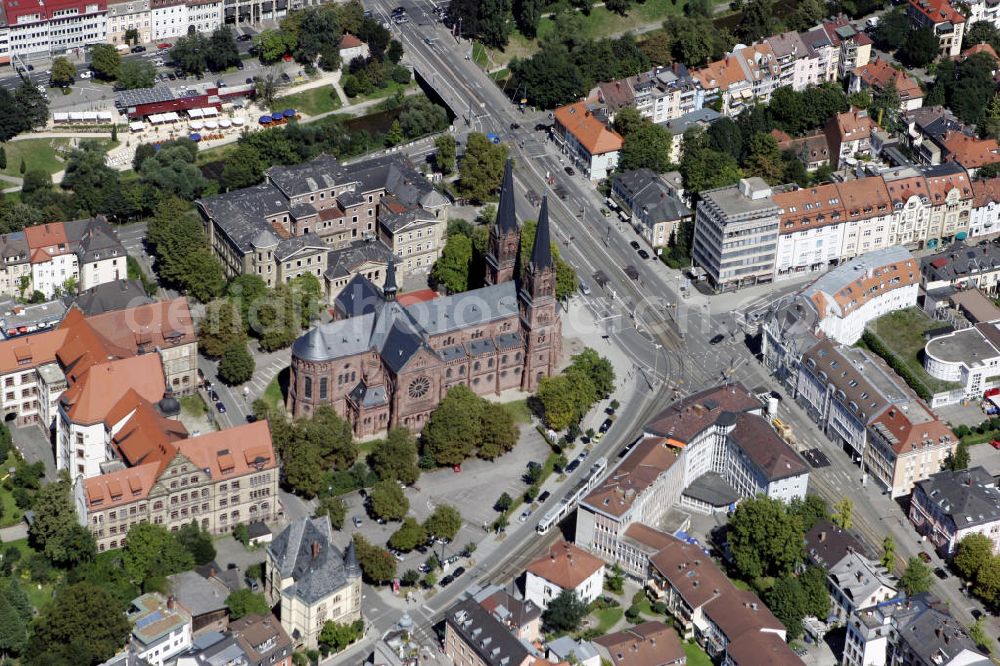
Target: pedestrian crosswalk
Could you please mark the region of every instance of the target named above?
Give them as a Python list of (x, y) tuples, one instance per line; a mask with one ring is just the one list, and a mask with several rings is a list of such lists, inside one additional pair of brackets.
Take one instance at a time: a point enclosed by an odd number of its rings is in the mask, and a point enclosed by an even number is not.
[(249, 384), (249, 400), (255, 400), (261, 396), (275, 377), (284, 369), (290, 365), (287, 358), (275, 358), (265, 365), (257, 368)]

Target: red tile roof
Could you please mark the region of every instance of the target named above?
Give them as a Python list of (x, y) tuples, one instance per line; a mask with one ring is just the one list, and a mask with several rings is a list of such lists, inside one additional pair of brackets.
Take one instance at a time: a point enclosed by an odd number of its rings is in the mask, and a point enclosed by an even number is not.
[(346, 49), (359, 47), (365, 44), (357, 37), (349, 33), (345, 33), (340, 42), (339, 49)]
[(910, 0), (910, 7), (924, 16), (934, 25), (945, 23), (960, 24), (966, 21), (965, 16), (951, 5), (947, 0)]
[(110, 412), (129, 391), (134, 391), (144, 399), (152, 403), (161, 400), (165, 391), (165, 381), (161, 360), (158, 354), (153, 353), (94, 364), (70, 382), (70, 386), (59, 398), (72, 422), (86, 424), (94, 424), (104, 421)]
[(617, 133), (610, 129), (588, 109), (588, 104), (585, 100), (557, 108), (554, 112), (556, 122), (564, 128), (566, 132), (574, 136), (579, 143), (592, 155), (597, 155), (622, 150), (624, 139)]
[(556, 585), (564, 590), (574, 590), (584, 582), (604, 567), (604, 562), (600, 559), (576, 546), (561, 540), (549, 547), (547, 552), (532, 562), (527, 566), (526, 571)]
[(971, 182), (974, 194), (974, 207), (978, 208), (985, 206), (990, 203), (1000, 202), (1000, 176), (988, 179), (978, 179)]
[(912, 99), (923, 98), (923, 92), (916, 80), (905, 73), (896, 69), (887, 61), (877, 57), (866, 65), (854, 69), (853, 74), (859, 77), (865, 86), (879, 90), (884, 88), (890, 80), (894, 80), (901, 101), (906, 101)]
[(63, 344), (67, 335), (67, 330), (55, 329), (31, 335), (0, 341), (0, 375), (21, 370), (25, 370), (55, 361), (57, 351)]
[(957, 162), (967, 169), (976, 169), (985, 165), (1000, 162), (1000, 146), (995, 139), (981, 139), (969, 136), (960, 132), (948, 131), (942, 139), (942, 144), (948, 152), (946, 160)]

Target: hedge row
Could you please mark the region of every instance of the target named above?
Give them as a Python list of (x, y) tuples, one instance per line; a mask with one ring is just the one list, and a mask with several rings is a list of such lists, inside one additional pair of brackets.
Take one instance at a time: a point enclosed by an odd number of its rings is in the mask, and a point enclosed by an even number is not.
[(869, 349), (883, 359), (917, 394), (922, 399), (929, 402), (933, 396), (932, 392), (914, 372), (876, 335), (866, 329), (863, 334), (862, 339)]

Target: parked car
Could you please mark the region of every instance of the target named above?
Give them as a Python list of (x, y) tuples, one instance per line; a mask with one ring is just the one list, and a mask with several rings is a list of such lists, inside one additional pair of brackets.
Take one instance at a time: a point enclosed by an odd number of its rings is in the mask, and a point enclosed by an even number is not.
[(563, 471), (568, 474), (572, 474), (575, 470), (579, 468), (581, 462), (577, 459), (575, 459), (569, 463)]
[(633, 240), (631, 241), (630, 242), (630, 246), (635, 250), (639, 250), (641, 246), (640, 245), (638, 241), (634, 240)]
[(714, 345), (718, 344), (726, 338), (723, 334), (717, 334), (709, 340), (710, 344)]
[(464, 567), (458, 567), (453, 571), (452, 575), (453, 579), (456, 579), (465, 573), (465, 571), (466, 571)]
[(996, 449), (1000, 450), (1000, 440), (993, 439), (990, 443), (993, 448)]
[(172, 48), (172, 43), (169, 43), (166, 42), (162, 43), (158, 43), (157, 46), (158, 49), (164, 50)]
[(575, 176), (576, 174), (575, 170), (570, 166), (566, 166), (564, 169), (568, 176)]
[(644, 260), (648, 260), (650, 257), (649, 253), (644, 249), (639, 249), (638, 252), (638, 256)]
[(131, 53), (135, 54), (144, 52), (147, 50), (145, 46), (140, 45), (136, 45), (131, 48)]
[(548, 491), (543, 491), (538, 497), (536, 502), (543, 503), (551, 496), (551, 493)]
[(441, 579), (439, 584), (442, 588), (446, 587), (452, 583), (455, 578), (451, 575), (446, 575)]
[(223, 414), (227, 412), (225, 405), (220, 401), (215, 404), (218, 413)]
[(220, 397), (218, 393), (213, 389), (209, 389), (209, 395), (210, 399), (214, 402), (218, 402), (220, 401)]
[(937, 567), (934, 571), (935, 576), (942, 580), (946, 580), (948, 578), (948, 574), (946, 570), (941, 567)]
[(929, 564), (932, 560), (931, 556), (927, 553), (923, 551), (922, 551), (918, 553), (918, 557), (925, 563)]
[(531, 510), (525, 510), (520, 514), (519, 518), (519, 522), (523, 523), (527, 521), (531, 514)]
[(87, 70), (80, 72), (79, 77), (82, 79), (88, 79), (92, 78), (93, 74), (91, 70)]
[(603, 434), (607, 432), (610, 428), (613, 423), (612, 419), (605, 419), (599, 428), (599, 432)]
[(251, 40), (253, 36), (249, 34), (241, 34), (235, 39), (238, 41), (242, 42), (249, 41)]

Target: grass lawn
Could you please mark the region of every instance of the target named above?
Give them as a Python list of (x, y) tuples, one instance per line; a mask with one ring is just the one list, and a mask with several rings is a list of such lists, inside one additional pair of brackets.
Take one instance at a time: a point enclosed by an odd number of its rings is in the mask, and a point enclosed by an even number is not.
[(222, 161), (230, 154), (236, 150), (238, 146), (238, 142), (234, 142), (219, 146), (206, 150), (199, 151), (195, 164), (200, 167), (215, 162)]
[(510, 412), (515, 422), (519, 424), (526, 424), (531, 422), (532, 415), (525, 399), (520, 400), (504, 403), (504, 407)]
[(924, 370), (922, 361), (925, 344), (924, 333), (930, 330), (942, 328), (945, 324), (930, 318), (921, 310), (915, 307), (883, 315), (869, 326), (869, 330), (884, 342), (932, 393), (936, 393), (959, 387), (957, 383), (943, 381), (932, 377)]
[(398, 91), (405, 91), (416, 85), (415, 81), (410, 81), (407, 85), (400, 84), (393, 80), (389, 80), (385, 88), (377, 88), (369, 94), (365, 95), (359, 95), (349, 99), (350, 104), (355, 104), (369, 100), (377, 99), (381, 99), (393, 96)]
[(597, 624), (594, 628), (598, 635), (606, 635), (611, 629), (624, 615), (624, 611), (619, 607), (614, 607), (594, 611), (591, 615), (597, 620)]
[(683, 641), (682, 646), (685, 653), (687, 666), (713, 666), (712, 661), (705, 651), (696, 644)]
[(284, 405), (284, 398), (277, 375), (266, 388), (260, 399), (276, 409), (281, 409)]
[(57, 159), (57, 149), (70, 146), (70, 139), (57, 138), (55, 139), (30, 139), (8, 142), (4, 145), (7, 161), (7, 167), (0, 172), (7, 176), (21, 177), (20, 164), (23, 158), (26, 165), (26, 170), (40, 169), (51, 175), (64, 169), (64, 162)]
[[(0, 516), (0, 527), (7, 527), (18, 524), (22, 519), (21, 511), (17, 506), (14, 500), (12, 492), (0, 485), (0, 506), (2, 506), (2, 516)], [(4, 470), (0, 474), (0, 480), (6, 479), (8, 475), (8, 467), (17, 466), (19, 461), (13, 451), (13, 447), (4, 462), (0, 464), (0, 470)]]
[(312, 116), (336, 110), (341, 107), (341, 102), (333, 86), (325, 86), (309, 89), (283, 97), (277, 98), (272, 106), (276, 110), (292, 108)]
[(365, 461), (372, 450), (376, 442), (381, 440), (375, 439), (374, 439), (358, 443), (358, 461)]
[[(50, 584), (40, 584), (21, 579), (20, 578), (19, 582), (33, 607), (40, 610), (47, 602), (51, 600), (54, 586)], [(21, 554), (19, 565), (29, 559), (36, 553), (28, 544), (27, 539), (16, 540), (4, 544), (4, 548), (15, 547)]]
[(204, 401), (199, 394), (194, 394), (182, 397), (179, 401), (184, 412), (189, 415), (196, 417), (205, 415), (208, 410)]

